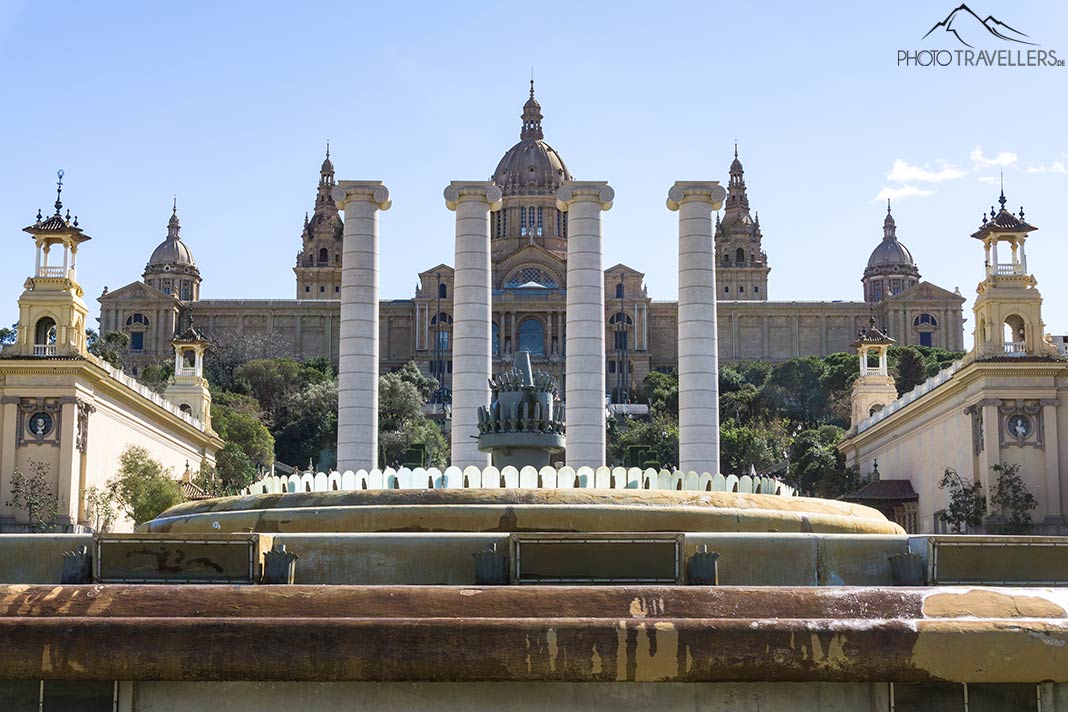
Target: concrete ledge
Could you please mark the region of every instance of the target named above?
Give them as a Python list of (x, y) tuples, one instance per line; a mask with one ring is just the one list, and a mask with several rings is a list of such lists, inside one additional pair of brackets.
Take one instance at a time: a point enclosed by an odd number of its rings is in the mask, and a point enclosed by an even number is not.
[(261, 680), (326, 681), (447, 681), (872, 682), (877, 681), (1028, 682), (1068, 680), (1068, 626), (1065, 589), (788, 589), (623, 587), (483, 588), (441, 587), (232, 587), (116, 585), (112, 586), (0, 587), (0, 679), (131, 680)]

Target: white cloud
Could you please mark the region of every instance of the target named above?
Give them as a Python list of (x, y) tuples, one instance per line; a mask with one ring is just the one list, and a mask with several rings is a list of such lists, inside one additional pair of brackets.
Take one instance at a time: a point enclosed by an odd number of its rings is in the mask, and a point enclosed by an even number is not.
[(1002, 167), (1015, 165), (1018, 155), (1012, 152), (1004, 151), (991, 158), (985, 156), (981, 146), (977, 145), (975, 149), (970, 154), (970, 158), (976, 167)]
[(919, 197), (931, 195), (932, 191), (920, 188), (910, 185), (906, 185), (898, 187), (884, 187), (872, 201), (881, 202), (887, 199), (897, 199), (909, 197)]
[(911, 165), (900, 159), (896, 159), (886, 178), (891, 181), (902, 183), (910, 181), (929, 182), (939, 182), (957, 179), (964, 176), (965, 172), (942, 161), (938, 161), (940, 168), (936, 172), (924, 167)]
[(1054, 161), (1049, 164), (1041, 164), (1037, 166), (1032, 166), (1027, 168), (1027, 173), (1033, 174), (1042, 173), (1068, 173), (1068, 167), (1064, 161)]
[(982, 183), (994, 185), (998, 185), (1001, 179), (997, 176), (978, 176), (978, 181)]

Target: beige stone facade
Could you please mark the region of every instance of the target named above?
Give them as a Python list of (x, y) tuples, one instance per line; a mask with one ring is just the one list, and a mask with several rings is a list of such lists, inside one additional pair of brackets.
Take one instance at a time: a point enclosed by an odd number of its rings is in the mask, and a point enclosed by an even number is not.
[[(964, 359), (864, 420), (857, 422), (839, 446), (849, 465), (858, 466), (862, 475), (909, 483), (917, 498), (914, 532), (937, 532), (947, 530), (939, 515), (948, 505), (948, 494), (937, 485), (946, 467), (955, 470), (966, 482), (981, 481), (992, 516), (997, 514), (990, 500), (998, 481), (993, 465), (1014, 464), (1038, 505), (1031, 515), (1040, 532), (1068, 534), (1068, 461), (1060, 453), (1058, 444), (1068, 438), (1068, 361), (1044, 334), (1036, 277), (1027, 271), (1023, 242), (1036, 228), (1006, 210), (1004, 194), (1001, 208), (972, 236), (983, 242), (987, 258), (974, 309), (975, 347)], [(1008, 262), (998, 261), (998, 244), (1003, 258), (1011, 256)]]
[[(0, 531), (24, 529), (29, 523), (27, 510), (12, 505), (12, 480), (16, 470), (28, 477), (39, 471), (59, 504), (56, 525), (65, 530), (89, 525), (84, 494), (89, 487), (103, 488), (116, 473), (120, 456), (128, 446), (142, 446), (177, 477), (204, 464), (214, 465), (216, 452), (223, 444), (210, 427), (210, 396), (202, 372), (203, 338), (190, 329), (176, 340), (176, 376), (164, 398), (87, 352), (85, 329), (86, 310), (77, 278), (75, 258), (79, 246), (90, 239), (73, 221), (60, 215), (61, 203), (57, 197), (55, 214), (24, 229), (34, 238), (38, 255), (35, 269), (19, 299), (19, 338), (0, 355)], [(156, 336), (151, 326), (168, 323), (160, 311), (144, 309), (152, 318), (130, 321), (132, 327)], [(149, 285), (131, 285), (126, 295), (138, 294), (139, 303), (170, 296)], [(62, 250), (62, 266), (49, 264), (49, 253)], [(128, 529), (133, 523), (120, 519), (118, 529)]]
[[(892, 217), (864, 272), (863, 299), (823, 302), (770, 300), (768, 277), (770, 267), (757, 215), (751, 215), (742, 164), (736, 155), (731, 165), (728, 196), (722, 217), (716, 216), (715, 237), (720, 358), (725, 361), (764, 359), (775, 361), (845, 351), (873, 314), (900, 345), (917, 344), (960, 350), (963, 346), (962, 296), (922, 280), (910, 253), (897, 239)], [(532, 93), (524, 107), (520, 141), (505, 154), (491, 177), (503, 192), (503, 207), (491, 215), (493, 368), (510, 366), (514, 350), (530, 349), (536, 368), (550, 372), (565, 389), (567, 216), (557, 208), (556, 191), (572, 175), (558, 152), (543, 139), (541, 108)], [(170, 357), (169, 340), (190, 315), (209, 337), (221, 342), (238, 337), (261, 338), (270, 343), (269, 354), (305, 359), (322, 355), (338, 362), (341, 219), (329, 193), (334, 185), (334, 167), (328, 156), (322, 165), (313, 215), (306, 221), (296, 268), (296, 300), (241, 300), (185, 299), (147, 284), (131, 284), (100, 297), (100, 329), (144, 332), (128, 355), (132, 369)], [(653, 370), (673, 370), (677, 367), (678, 315), (677, 302), (649, 299), (644, 273), (634, 266), (618, 264), (605, 270), (605, 391), (618, 400)], [(453, 269), (443, 264), (420, 272), (418, 286), (411, 298), (380, 301), (380, 368), (386, 372), (412, 360), (451, 387), (451, 360)], [(179, 260), (187, 270), (192, 254)]]

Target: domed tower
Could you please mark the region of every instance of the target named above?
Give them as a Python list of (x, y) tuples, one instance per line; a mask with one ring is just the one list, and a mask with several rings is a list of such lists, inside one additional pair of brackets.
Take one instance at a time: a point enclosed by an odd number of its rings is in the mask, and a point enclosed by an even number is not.
[(529, 97), (523, 108), (520, 141), (507, 151), (499, 163), (491, 178), (501, 189), (503, 194), (503, 208), (493, 214), (491, 220), (492, 256), (495, 263), (506, 256), (528, 245), (538, 245), (561, 256), (566, 256), (566, 216), (556, 209), (556, 192), (563, 182), (572, 178), (562, 158), (543, 138), (541, 106), (535, 98), (533, 81), (531, 81)]
[(716, 280), (720, 298), (724, 300), (767, 300), (767, 286), (769, 270), (766, 253), (762, 249), (762, 234), (758, 216), (751, 216), (744, 176), (744, 170), (735, 144), (734, 159), (731, 163), (727, 197), (723, 219), (717, 218), (714, 238), (717, 257)]
[(908, 248), (898, 241), (896, 234), (896, 224), (891, 213), (890, 201), (888, 200), (886, 217), (884, 221), (882, 242), (872, 252), (863, 275), (862, 281), (864, 288), (865, 302), (876, 303), (917, 285), (920, 279), (918, 268)]
[(199, 290), (201, 278), (192, 253), (180, 236), (181, 225), (177, 215), (175, 199), (168, 225), (166, 238), (153, 251), (143, 274), (143, 279), (146, 284), (186, 302), (199, 300)]
[(329, 144), (327, 144), (326, 156), (322, 164), (313, 213), (310, 220), (306, 214), (302, 234), (302, 250), (298, 253), (294, 269), (297, 279), (297, 299), (340, 299), (343, 223), (339, 211), (330, 195), (332, 189), (336, 186), (334, 166), (330, 159)]

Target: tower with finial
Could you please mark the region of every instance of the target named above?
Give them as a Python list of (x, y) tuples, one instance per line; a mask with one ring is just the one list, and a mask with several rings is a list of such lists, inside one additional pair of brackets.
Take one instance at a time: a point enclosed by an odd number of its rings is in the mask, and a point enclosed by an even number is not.
[(744, 170), (738, 155), (737, 140), (734, 145), (734, 158), (729, 169), (728, 195), (722, 220), (718, 215), (715, 230), (716, 264), (716, 280), (720, 300), (755, 300), (766, 301), (769, 268), (766, 254), (762, 248), (762, 235), (759, 219), (751, 214), (744, 177)]
[(10, 355), (28, 357), (87, 357), (86, 330), (88, 310), (83, 300), (83, 290), (77, 281), (76, 260), (80, 245), (91, 238), (78, 226), (78, 218), (71, 219), (69, 209), (64, 213), (61, 197), (63, 173), (61, 169), (57, 174), (57, 195), (54, 214), (45, 219), (39, 209), (35, 223), (23, 229), (35, 240), (36, 258), (33, 272), (24, 285), (25, 290), (19, 298), (19, 326), (16, 343), (6, 351)]
[(854, 382), (851, 395), (851, 427), (855, 429), (861, 422), (877, 413), (898, 397), (894, 379), (888, 372), (888, 350), (896, 341), (875, 327), (874, 311), (870, 318), (868, 327), (860, 331), (851, 346), (857, 350), (859, 359), (859, 376)]
[(896, 223), (892, 214), (890, 201), (888, 198), (886, 215), (884, 219), (882, 239), (871, 254), (862, 277), (865, 299), (867, 303), (875, 304), (917, 285), (921, 278), (917, 265), (909, 249), (897, 239)]
[(166, 237), (153, 251), (143, 273), (144, 282), (154, 288), (183, 302), (198, 301), (201, 277), (191, 249), (181, 238), (181, 225), (177, 211), (177, 203), (175, 195), (172, 201), (172, 214), (168, 220)]
[(1009, 357), (1051, 357), (1057, 354), (1056, 346), (1046, 340), (1041, 313), (1042, 298), (1037, 288), (1037, 281), (1028, 269), (1025, 245), (1028, 235), (1038, 229), (1025, 220), (1023, 207), (1015, 215), (1006, 208), (1007, 200), (1002, 186), (997, 211), (992, 205), (989, 216), (984, 213), (980, 227), (972, 236), (983, 243), (985, 258), (984, 279), (977, 285), (977, 296), (973, 307), (975, 320), (974, 352), (977, 359)]
[(197, 330), (191, 320), (187, 329), (170, 340), (174, 350), (174, 366), (173, 377), (163, 395), (183, 412), (199, 420), (207, 432), (211, 432), (211, 396), (203, 370), (204, 355), (210, 344), (209, 340)]
[(302, 249), (298, 253), (294, 269), (297, 279), (297, 299), (340, 299), (340, 294), (343, 223), (335, 203), (329, 195), (336, 185), (335, 170), (330, 154), (330, 144), (327, 140), (325, 157), (322, 163), (313, 212), (310, 219), (306, 212), (302, 232)]

